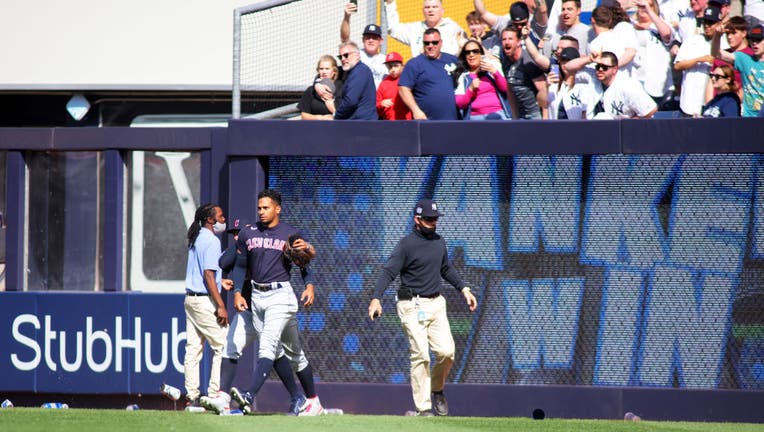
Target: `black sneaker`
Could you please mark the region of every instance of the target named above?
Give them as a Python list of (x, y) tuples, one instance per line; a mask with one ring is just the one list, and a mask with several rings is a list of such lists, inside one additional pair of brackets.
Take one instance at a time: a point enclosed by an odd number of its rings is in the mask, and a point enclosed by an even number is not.
[(198, 413), (202, 413), (207, 410), (201, 405), (200, 398), (191, 399), (187, 398), (185, 400), (185, 411), (190, 412)]
[(440, 416), (448, 416), (448, 404), (445, 396), (443, 392), (432, 392), (432, 402), (433, 408), (436, 414)]

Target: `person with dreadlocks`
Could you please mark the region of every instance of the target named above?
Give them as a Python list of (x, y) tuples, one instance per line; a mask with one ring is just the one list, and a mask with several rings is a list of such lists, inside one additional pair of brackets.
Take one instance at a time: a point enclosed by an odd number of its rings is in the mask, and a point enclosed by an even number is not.
[[(218, 264), (221, 253), (221, 242), (216, 235), (225, 232), (226, 226), (222, 209), (217, 204), (204, 204), (196, 210), (194, 220), (187, 230), (188, 248), (188, 257), (185, 281), (186, 293), (184, 304), (186, 315), (186, 342), (184, 364), (184, 371), (186, 394), (186, 407), (200, 407), (199, 366), (204, 348), (204, 342), (208, 343), (213, 352), (213, 356), (208, 391), (208, 395), (217, 394), (219, 390), (221, 358), (227, 332), (228, 320), (227, 310), (220, 293), (224, 283), (221, 276), (222, 272)], [(224, 282), (230, 284), (230, 279)]]

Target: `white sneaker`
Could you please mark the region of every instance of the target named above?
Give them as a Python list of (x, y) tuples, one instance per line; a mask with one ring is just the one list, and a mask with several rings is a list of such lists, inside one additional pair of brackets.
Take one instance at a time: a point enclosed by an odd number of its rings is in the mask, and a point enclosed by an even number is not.
[(230, 410), (230, 396), (226, 393), (222, 392), (218, 392), (214, 397), (204, 396), (200, 398), (200, 402), (203, 407), (208, 410), (220, 414), (224, 413), (226, 410)]
[(307, 399), (301, 410), (299, 416), (317, 416), (323, 414), (323, 408), (319, 399), (317, 395), (312, 398)]

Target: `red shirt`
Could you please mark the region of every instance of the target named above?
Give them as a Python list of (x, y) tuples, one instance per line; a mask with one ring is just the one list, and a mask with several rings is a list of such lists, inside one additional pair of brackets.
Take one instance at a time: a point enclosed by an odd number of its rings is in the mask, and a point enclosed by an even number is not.
[[(380, 83), (376, 95), (376, 107), (380, 119), (385, 120), (412, 120), (412, 113), (406, 105), (401, 99), (398, 92), (398, 82), (400, 77), (393, 79), (387, 74)], [(381, 102), (385, 99), (393, 99), (393, 106), (389, 108), (382, 107)]]

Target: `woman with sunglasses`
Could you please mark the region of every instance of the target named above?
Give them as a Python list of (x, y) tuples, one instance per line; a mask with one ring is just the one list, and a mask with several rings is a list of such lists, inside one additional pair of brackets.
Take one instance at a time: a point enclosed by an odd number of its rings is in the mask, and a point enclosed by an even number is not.
[(463, 47), (459, 55), (459, 65), (454, 74), (456, 78), (455, 89), (455, 101), (463, 120), (508, 120), (512, 118), (507, 97), (507, 82), (497, 61), (491, 61), (492, 56), (485, 56), (485, 51), (482, 45), (477, 40), (469, 40)]
[(740, 117), (740, 99), (737, 94), (738, 87), (733, 68), (726, 64), (715, 67), (709, 75), (712, 84), (717, 95), (706, 104), (701, 111), (703, 117)]

